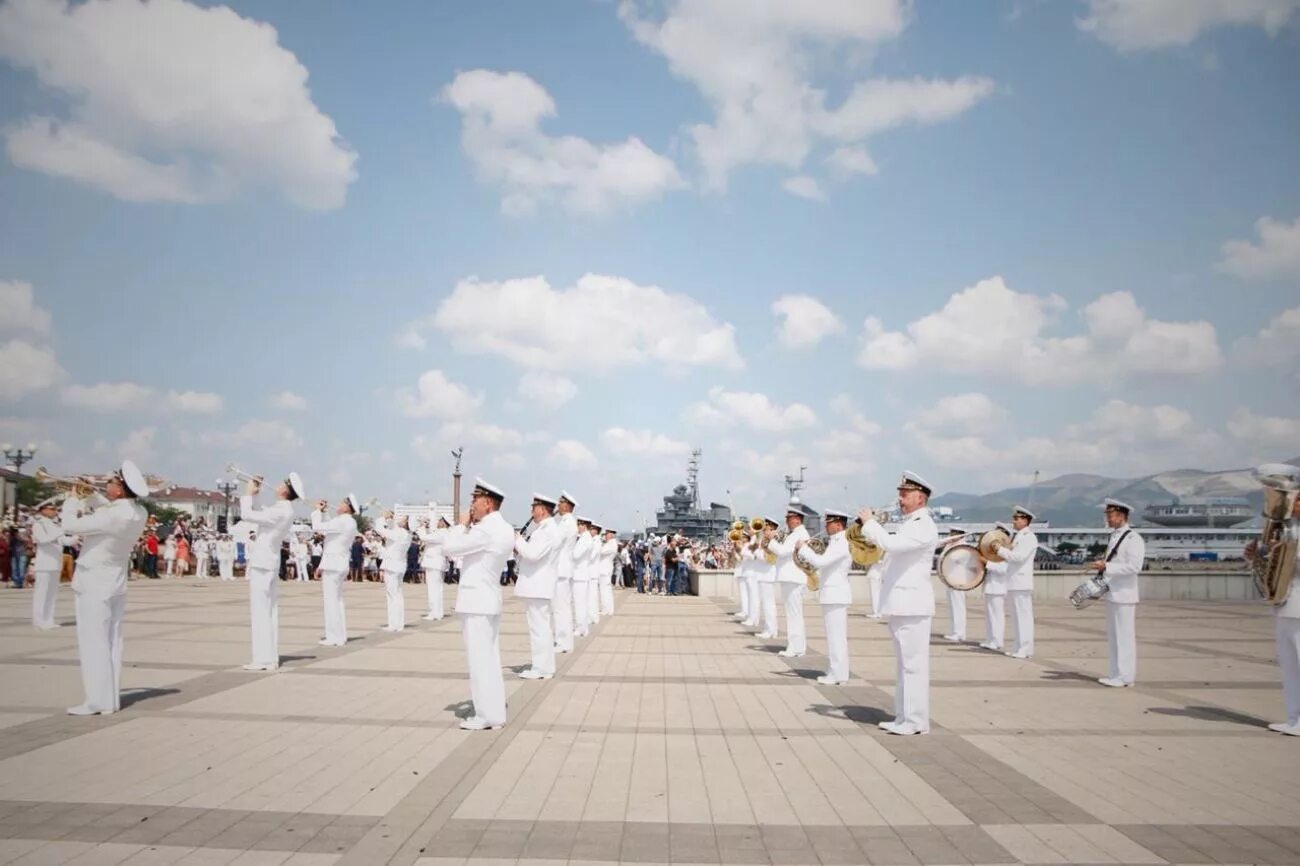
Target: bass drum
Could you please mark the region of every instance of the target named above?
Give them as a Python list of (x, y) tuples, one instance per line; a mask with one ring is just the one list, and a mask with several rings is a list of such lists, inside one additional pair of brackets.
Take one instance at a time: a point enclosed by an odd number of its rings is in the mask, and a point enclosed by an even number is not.
[(984, 582), (986, 571), (985, 561), (977, 546), (962, 543), (951, 546), (941, 554), (938, 564), (938, 575), (945, 585), (954, 590), (966, 592), (977, 588)]

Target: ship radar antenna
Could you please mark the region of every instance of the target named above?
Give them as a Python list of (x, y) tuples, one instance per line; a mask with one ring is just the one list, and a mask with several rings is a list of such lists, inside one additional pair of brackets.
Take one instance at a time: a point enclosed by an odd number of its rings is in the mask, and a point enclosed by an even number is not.
[(698, 511), (700, 507), (698, 483), (698, 475), (702, 450), (698, 448), (694, 448), (691, 453), (691, 457), (688, 463), (687, 476), (687, 482), (691, 497), (691, 508)]
[(784, 475), (784, 483), (787, 490), (789, 500), (793, 501), (797, 499), (797, 493), (805, 486), (804, 473), (808, 466), (799, 466), (799, 474), (797, 478), (790, 475)]

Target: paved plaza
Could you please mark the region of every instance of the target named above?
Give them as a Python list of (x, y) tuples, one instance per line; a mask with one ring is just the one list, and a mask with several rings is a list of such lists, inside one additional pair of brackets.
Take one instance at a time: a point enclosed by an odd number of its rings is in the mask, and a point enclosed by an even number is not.
[[(808, 604), (810, 654), (788, 661), (730, 621), (726, 600), (617, 595), (618, 609), (562, 660), (554, 681), (521, 681), (507, 671), (510, 725), (493, 733), (461, 732), (469, 694), (457, 621), (423, 622), (423, 586), (407, 586), (408, 631), (386, 635), (381, 584), (347, 585), (350, 644), (321, 648), (320, 584), (281, 584), (281, 672), (267, 675), (239, 671), (248, 656), (247, 599), (243, 581), (132, 581), (127, 615), (123, 711), (109, 717), (69, 718), (62, 709), (81, 701), (70, 590), (62, 588), (56, 632), (30, 628), (30, 591), (0, 590), (0, 863), (125, 863), (479, 866), (502, 864), (696, 863), (707, 864), (1300, 863), (1300, 741), (1264, 729), (1283, 716), (1269, 610), (1258, 604), (1152, 603), (1139, 608), (1139, 686), (1106, 690), (1094, 681), (1107, 670), (1103, 607), (1076, 612), (1063, 602), (1038, 604), (1037, 657), (1025, 662), (937, 638), (933, 648), (933, 733), (893, 738), (875, 725), (892, 714), (893, 655), (886, 626), (856, 614), (849, 621), (854, 681), (847, 687), (819, 686), (825, 649), (817, 604)], [(528, 662), (523, 608), (511, 600), (502, 624), (502, 663), (517, 671)], [(972, 604), (971, 638), (982, 639), (985, 622)]]

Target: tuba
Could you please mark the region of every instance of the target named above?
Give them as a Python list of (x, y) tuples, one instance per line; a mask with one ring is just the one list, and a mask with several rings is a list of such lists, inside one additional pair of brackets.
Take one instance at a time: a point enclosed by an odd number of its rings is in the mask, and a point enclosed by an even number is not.
[(1292, 585), (1299, 543), (1295, 536), (1286, 533), (1296, 501), (1300, 494), (1300, 483), (1295, 476), (1296, 468), (1287, 464), (1265, 464), (1256, 471), (1257, 480), (1264, 486), (1264, 504), (1261, 512), (1262, 524), (1256, 553), (1250, 564), (1256, 587), (1264, 598), (1272, 605), (1280, 605), (1285, 602)]
[(805, 573), (807, 588), (811, 591), (817, 591), (820, 586), (820, 578), (816, 568), (802, 559), (801, 553), (803, 549), (811, 549), (819, 555), (824, 554), (827, 546), (827, 539), (819, 536), (808, 541), (800, 550), (796, 551), (794, 558), (795, 564)]

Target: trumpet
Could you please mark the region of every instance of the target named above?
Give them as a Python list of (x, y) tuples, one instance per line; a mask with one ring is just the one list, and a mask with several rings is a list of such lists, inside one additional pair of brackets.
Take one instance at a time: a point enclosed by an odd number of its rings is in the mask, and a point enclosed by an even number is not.
[(261, 486), (264, 480), (264, 476), (251, 474), (242, 470), (232, 462), (227, 464), (226, 471), (238, 480), (249, 482), (254, 482)]
[(83, 499), (96, 492), (102, 492), (102, 482), (90, 476), (57, 476), (50, 473), (43, 466), (37, 468), (34, 474), (34, 478), (38, 483), (58, 488), (65, 496), (70, 495)]

